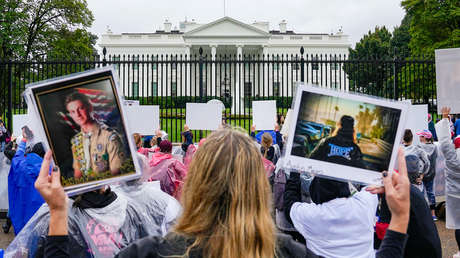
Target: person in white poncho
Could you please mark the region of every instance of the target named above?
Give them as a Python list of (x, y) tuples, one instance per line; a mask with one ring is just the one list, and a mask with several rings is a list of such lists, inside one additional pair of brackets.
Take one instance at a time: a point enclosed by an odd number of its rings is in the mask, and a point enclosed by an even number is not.
[[(455, 229), (455, 235), (458, 246), (460, 250), (460, 138), (457, 137), (452, 143), (451, 137), (449, 119), (450, 108), (443, 107), (441, 110), (443, 119), (435, 125), (440, 145), (440, 149), (446, 160), (446, 227), (450, 229)], [(453, 257), (456, 258), (460, 258), (460, 251)]]

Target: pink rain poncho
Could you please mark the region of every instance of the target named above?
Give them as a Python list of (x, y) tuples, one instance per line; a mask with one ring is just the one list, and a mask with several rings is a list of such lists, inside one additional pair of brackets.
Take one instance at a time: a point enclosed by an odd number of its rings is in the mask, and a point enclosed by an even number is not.
[(171, 154), (167, 153), (158, 152), (153, 154), (149, 162), (150, 168), (143, 174), (142, 181), (160, 181), (161, 189), (165, 192), (179, 200), (181, 191), (185, 178), (187, 172), (186, 168), (182, 162), (175, 158)]
[(186, 153), (185, 154), (184, 159), (183, 157), (183, 162), (187, 170), (188, 170), (194, 155), (197, 150), (197, 148), (193, 145), (189, 145), (189, 146)]
[(275, 167), (273, 163), (269, 160), (263, 157), (262, 158), (263, 163), (266, 173), (267, 173), (267, 177), (270, 177), (271, 176), (275, 169)]

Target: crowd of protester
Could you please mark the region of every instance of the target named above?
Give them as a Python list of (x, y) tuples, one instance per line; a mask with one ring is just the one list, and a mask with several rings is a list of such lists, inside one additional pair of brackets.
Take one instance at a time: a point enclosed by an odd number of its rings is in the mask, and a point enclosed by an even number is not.
[[(437, 155), (443, 155), (446, 160), (446, 227), (455, 230), (456, 241), (460, 249), (460, 137), (456, 131), (457, 121), (453, 123), (449, 117), (450, 109), (443, 108), (442, 119), (436, 125), (430, 120), (429, 130), (415, 132), (421, 143), (414, 144), (412, 131), (406, 130), (399, 150), (396, 171), (382, 171), (383, 187), (361, 185), (313, 176), (305, 172), (283, 168), (283, 155), (286, 136), (279, 133), (285, 117), (279, 117), (273, 131), (256, 131), (256, 125), (252, 126), (249, 135), (225, 125), (195, 145), (193, 141), (193, 132), (185, 125), (181, 134), (182, 141), (176, 150), (163, 131), (157, 131), (151, 136), (133, 135), (137, 150), (136, 157), (143, 171), (140, 179), (117, 185), (106, 186), (96, 191), (87, 192), (69, 199), (61, 186), (59, 168), (51, 166), (51, 150), (45, 154), (41, 143), (35, 143), (27, 153), (26, 148), (27, 136), (23, 137), (18, 146), (7, 147), (12, 163), (10, 174), (13, 194), (19, 198), (10, 204), (10, 216), (17, 236), (5, 253), (7, 257), (13, 257), (26, 250), (29, 256), (48, 257), (285, 257), (442, 257), (441, 243), (435, 223), (436, 200), (433, 189)], [(314, 159), (362, 168), (362, 154), (357, 146), (354, 119), (345, 115), (340, 121), (335, 132), (318, 144), (311, 154)], [(356, 148), (351, 159), (326, 156), (328, 143), (349, 148)], [(35, 204), (24, 207), (23, 202), (37, 199)], [(14, 205), (22, 207), (24, 211), (18, 211)], [(439, 139), (439, 149), (433, 142)], [(22, 221), (16, 222), (18, 216)]]

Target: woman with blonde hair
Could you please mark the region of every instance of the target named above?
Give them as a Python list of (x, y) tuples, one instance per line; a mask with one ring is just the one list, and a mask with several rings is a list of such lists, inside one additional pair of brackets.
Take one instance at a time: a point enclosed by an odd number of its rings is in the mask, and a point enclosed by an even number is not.
[(261, 140), (261, 153), (264, 158), (270, 161), (275, 164), (276, 164), (277, 159), (275, 155), (275, 149), (273, 146), (273, 140), (272, 135), (266, 132), (262, 135)]
[[(258, 150), (246, 134), (228, 129), (213, 132), (197, 151), (191, 164), (182, 195), (183, 212), (176, 226), (165, 238), (155, 237), (147, 237), (133, 243), (119, 253), (116, 257), (191, 257), (232, 258), (236, 257), (255, 258), (294, 257), (307, 257), (305, 247), (295, 242), (288, 235), (277, 234), (271, 214), (272, 201), (270, 188)], [(50, 208), (50, 220), (49, 235), (46, 242), (46, 257), (69, 257), (69, 242), (67, 226), (67, 208), (66, 197), (59, 180), (60, 172), (56, 168), (51, 176), (48, 175), (51, 153), (49, 152), (42, 166), (39, 178), (35, 184)], [(388, 192), (390, 197), (399, 196), (390, 200), (390, 211), (397, 211), (392, 219), (402, 217), (397, 215), (408, 214), (408, 201), (398, 193), (408, 189), (399, 187)], [(377, 257), (397, 257), (403, 247), (405, 234), (402, 233), (400, 238), (385, 239), (383, 246), (388, 242), (387, 251), (393, 251), (390, 255)], [(400, 227), (407, 226), (408, 221), (400, 219)]]

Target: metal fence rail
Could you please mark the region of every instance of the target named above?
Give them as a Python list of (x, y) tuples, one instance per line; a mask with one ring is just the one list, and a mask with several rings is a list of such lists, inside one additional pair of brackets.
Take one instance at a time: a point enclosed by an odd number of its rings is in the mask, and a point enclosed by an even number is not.
[[(256, 100), (277, 100), (278, 115), (284, 115), (291, 104), (296, 82), (312, 83), (324, 87), (356, 92), (398, 100), (409, 100), (418, 104), (428, 104), (430, 113), (436, 113), (436, 92), (434, 60), (349, 60), (346, 56), (336, 55), (315, 55), (304, 53), (302, 48), (298, 55), (269, 55), (217, 56), (213, 58), (201, 54), (196, 56), (174, 55), (106, 55), (102, 57), (76, 61), (50, 61), (38, 62), (0, 61), (0, 113), (8, 128), (12, 130), (12, 115), (27, 113), (27, 107), (21, 95), (27, 84), (60, 76), (108, 65), (113, 65), (119, 78), (119, 85), (126, 99), (138, 100), (145, 105), (160, 105), (161, 128), (169, 134), (173, 142), (181, 141), (180, 132), (185, 122), (185, 102), (206, 102), (212, 99), (220, 99), (226, 107), (223, 116), (229, 124), (249, 129), (252, 123), (252, 112), (251, 101)], [(207, 135), (200, 132), (195, 134), (195, 140)]]

